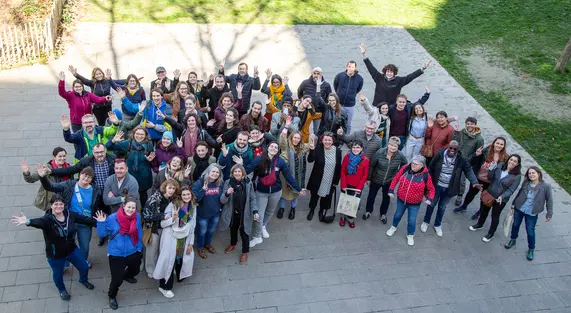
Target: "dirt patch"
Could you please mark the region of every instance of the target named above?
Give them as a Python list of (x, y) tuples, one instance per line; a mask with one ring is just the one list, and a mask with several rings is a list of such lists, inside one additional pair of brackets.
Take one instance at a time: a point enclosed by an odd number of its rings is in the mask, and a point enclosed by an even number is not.
[(54, 0), (0, 0), (0, 7), (4, 8), (0, 12), (0, 24), (24, 23), (29, 21), (40, 20), (44, 19), (49, 14)]
[(566, 95), (554, 94), (550, 92), (550, 84), (542, 80), (535, 78), (528, 78), (524, 73), (519, 73), (510, 65), (508, 61), (497, 54), (489, 48), (480, 46), (471, 49), (465, 53), (461, 54), (461, 58), (465, 61), (468, 71), (477, 84), (483, 91), (492, 92), (499, 92), (508, 97), (511, 103), (515, 106), (519, 107), (523, 112), (530, 113), (543, 120), (550, 120), (571, 119), (571, 95)]

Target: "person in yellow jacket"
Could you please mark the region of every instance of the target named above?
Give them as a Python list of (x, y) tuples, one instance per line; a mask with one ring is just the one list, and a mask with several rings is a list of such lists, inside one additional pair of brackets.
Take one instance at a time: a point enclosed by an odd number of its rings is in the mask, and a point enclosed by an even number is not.
[(315, 108), (312, 104), (312, 97), (308, 95), (304, 95), (301, 100), (296, 106), (296, 113), (300, 120), (298, 128), (301, 133), (303, 143), (308, 143), (309, 139), (310, 131), (310, 125), (312, 121), (321, 119), (322, 113), (316, 112)]

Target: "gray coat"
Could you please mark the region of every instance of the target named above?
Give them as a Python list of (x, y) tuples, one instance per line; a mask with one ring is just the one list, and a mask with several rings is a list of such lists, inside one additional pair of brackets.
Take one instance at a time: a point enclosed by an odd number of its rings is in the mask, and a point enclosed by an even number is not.
[[(553, 214), (553, 199), (552, 195), (551, 186), (547, 183), (543, 181), (536, 186), (536, 192), (533, 203), (532, 214), (536, 215), (544, 211), (545, 206), (547, 210), (546, 218), (551, 218)], [(512, 204), (513, 208), (518, 209), (518, 210), (522, 207), (525, 202), (527, 198), (528, 189), (530, 184), (529, 180), (524, 180), (524, 181)]]
[(502, 202), (507, 202), (511, 196), (515, 193), (521, 181), (521, 174), (516, 175), (512, 174), (509, 174), (503, 178), (501, 178), (503, 163), (499, 163), (496, 167), (488, 172), (488, 177), (490, 184), (487, 190), (494, 198), (502, 197)]
[(378, 135), (374, 134), (372, 136), (368, 141), (365, 131), (361, 129), (361, 131), (354, 132), (348, 135), (339, 136), (339, 139), (348, 145), (349, 145), (351, 141), (358, 140), (362, 142), (364, 146), (364, 150), (365, 156), (371, 160), (373, 156), (381, 147), (382, 141)]
[[(243, 224), (244, 232), (249, 235), (251, 234), (252, 226), (254, 220), (253, 217), (253, 211), (257, 210), (257, 198), (252, 184), (249, 180), (245, 180), (246, 200), (243, 218)], [(233, 194), (227, 197), (226, 193), (230, 186), (230, 180), (226, 180), (223, 186), (223, 193), (220, 200), (223, 205), (223, 208), (219, 222), (219, 228), (221, 231), (229, 228), (232, 222), (233, 214)]]
[(398, 150), (389, 161), (387, 158), (387, 152), (388, 148), (384, 148), (380, 149), (372, 156), (369, 167), (369, 175), (368, 180), (376, 184), (382, 185), (391, 183), (391, 182), (394, 177), (398, 172), (400, 168), (408, 163), (406, 157)]
[[(122, 203), (121, 197), (125, 195), (124, 190), (127, 195), (135, 198), (138, 200), (137, 206), (140, 210), (141, 206), (139, 202), (139, 186), (137, 181), (131, 174), (127, 173), (122, 184), (121, 188), (119, 188), (116, 176), (116, 174), (109, 176), (106, 180), (104, 187), (103, 195), (103, 200), (104, 204), (110, 207), (112, 213), (116, 213)], [(116, 196), (112, 197), (108, 197), (109, 192), (111, 192)]]

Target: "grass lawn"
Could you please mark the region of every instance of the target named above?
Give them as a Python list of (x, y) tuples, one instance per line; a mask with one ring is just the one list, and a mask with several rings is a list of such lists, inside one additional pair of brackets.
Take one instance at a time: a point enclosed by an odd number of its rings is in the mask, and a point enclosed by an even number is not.
[(571, 64), (566, 74), (553, 73), (554, 65), (571, 33), (571, 0), (477, 0), (356, 0), (352, 1), (340, 0), (227, 0), (215, 1), (197, 0), (88, 0), (85, 21), (181, 23), (239, 23), (395, 25), (405, 27), (491, 115), (567, 190), (571, 193), (571, 137), (567, 133), (570, 121), (545, 121), (515, 109), (505, 96), (496, 92), (486, 92), (480, 89), (470, 75), (458, 52), (477, 46), (490, 47), (506, 59), (522, 73), (545, 80), (551, 84), (551, 93), (571, 95)]

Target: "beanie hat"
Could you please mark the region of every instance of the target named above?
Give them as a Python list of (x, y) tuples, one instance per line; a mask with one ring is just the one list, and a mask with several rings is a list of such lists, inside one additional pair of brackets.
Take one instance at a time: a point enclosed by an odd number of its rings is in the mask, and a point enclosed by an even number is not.
[(316, 72), (323, 73), (323, 71), (321, 67), (314, 67), (312, 72)]
[(173, 135), (171, 131), (168, 131), (164, 132), (162, 137), (164, 138), (165, 137), (169, 138), (172, 141), (170, 142), (174, 142), (174, 140)]
[(425, 157), (424, 157), (421, 155), (417, 155), (412, 158), (411, 163), (413, 162), (417, 162), (423, 164), (421, 165), (425, 165), (426, 161)]
[(121, 120), (122, 120), (122, 114), (121, 110), (117, 109), (113, 109), (113, 111), (118, 119)]

